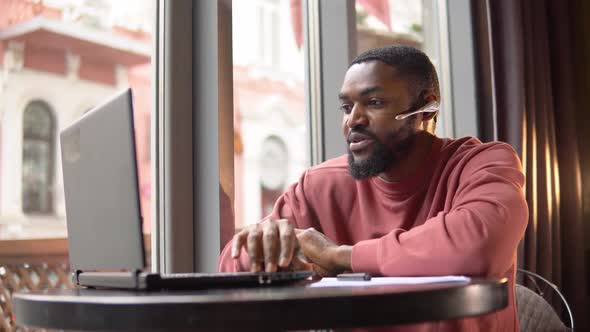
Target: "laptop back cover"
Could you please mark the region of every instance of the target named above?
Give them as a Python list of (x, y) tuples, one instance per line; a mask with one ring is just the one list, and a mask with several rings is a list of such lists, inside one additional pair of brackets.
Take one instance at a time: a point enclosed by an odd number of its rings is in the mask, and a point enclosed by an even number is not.
[(138, 270), (144, 267), (144, 255), (138, 189), (131, 89), (127, 89), (100, 106), (86, 113), (83, 117), (61, 132), (60, 136), (66, 208), (70, 264), (73, 271)]

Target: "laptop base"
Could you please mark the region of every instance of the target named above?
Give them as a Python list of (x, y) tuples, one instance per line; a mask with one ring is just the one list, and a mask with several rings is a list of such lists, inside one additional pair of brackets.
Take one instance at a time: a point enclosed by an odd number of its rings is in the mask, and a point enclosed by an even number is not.
[(223, 288), (254, 287), (284, 285), (295, 283), (309, 278), (314, 274), (310, 271), (259, 272), (199, 273), (183, 273), (167, 274), (151, 273), (139, 271), (131, 272), (89, 272), (77, 271), (71, 275), (75, 285), (96, 288), (108, 288), (123, 289), (146, 290), (160, 290), (164, 289), (175, 290), (191, 290)]

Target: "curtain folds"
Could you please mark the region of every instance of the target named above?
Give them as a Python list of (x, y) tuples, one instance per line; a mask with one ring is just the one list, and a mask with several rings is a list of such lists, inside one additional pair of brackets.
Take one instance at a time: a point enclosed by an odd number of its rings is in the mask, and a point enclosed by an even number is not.
[(585, 101), (580, 96), (580, 81), (587, 79), (587, 57), (579, 56), (588, 50), (580, 42), (584, 34), (577, 23), (585, 21), (588, 11), (576, 10), (576, 1), (528, 0), (473, 0), (472, 3), (477, 50), (478, 95), (481, 138), (486, 141), (496, 139), (511, 143), (520, 154), (527, 178), (526, 196), (530, 212), (529, 224), (519, 251), (519, 266), (543, 275), (561, 288), (574, 311), (576, 330), (588, 330), (588, 292), (584, 237), (585, 232), (582, 188), (583, 158), (588, 150), (578, 134), (580, 116), (587, 119)]

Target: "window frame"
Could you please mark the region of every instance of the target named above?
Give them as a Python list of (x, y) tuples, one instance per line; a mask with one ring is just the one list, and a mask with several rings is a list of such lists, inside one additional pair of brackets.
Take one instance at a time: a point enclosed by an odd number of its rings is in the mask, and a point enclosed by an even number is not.
[(207, 1), (193, 1), (189, 0), (169, 1), (158, 0), (158, 53), (155, 85), (157, 109), (158, 140), (155, 145), (156, 187), (155, 221), (152, 229), (157, 235), (152, 237), (152, 266), (155, 271), (168, 273), (197, 271), (202, 272), (214, 272), (217, 268), (217, 260), (222, 246), (233, 233), (233, 216), (222, 212), (220, 204), (229, 201), (229, 210), (233, 204), (233, 98), (222, 98), (223, 95), (233, 95), (232, 89), (231, 0)]

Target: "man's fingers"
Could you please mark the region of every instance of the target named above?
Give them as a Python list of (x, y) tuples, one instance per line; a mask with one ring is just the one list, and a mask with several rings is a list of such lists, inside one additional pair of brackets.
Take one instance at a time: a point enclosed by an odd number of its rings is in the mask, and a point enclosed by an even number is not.
[[(236, 234), (233, 239), (231, 254), (233, 258), (238, 258), (244, 246), (250, 259), (250, 270), (253, 272), (259, 272), (264, 270), (268, 272), (277, 272), (279, 264), (283, 268), (288, 267), (293, 261), (293, 257), (295, 252), (298, 247), (297, 242), (297, 238), (293, 226), (285, 219), (281, 219), (274, 221), (266, 220), (255, 226), (251, 226), (244, 229)], [(297, 263), (299, 269), (311, 270), (311, 265), (306, 261), (299, 259)]]
[(320, 276), (323, 277), (333, 276), (335, 274), (333, 273), (319, 265), (315, 264), (312, 264), (313, 268), (313, 270), (315, 273), (315, 274)]
[(263, 225), (263, 232), (262, 239), (264, 259), (265, 269), (266, 272), (275, 272), (277, 269), (277, 264), (279, 247), (282, 243), (279, 243), (279, 231), (276, 223), (272, 222), (268, 222)]
[(307, 261), (307, 260), (303, 255), (302, 253), (297, 253), (299, 254), (294, 255), (291, 262), (291, 267), (295, 270), (302, 270), (313, 271), (313, 265)]
[(262, 246), (262, 231), (258, 230), (259, 229), (254, 229), (249, 232), (247, 238), (247, 250), (250, 260), (251, 272), (260, 272), (262, 269), (261, 265), (264, 261)]
[(278, 263), (280, 267), (286, 267), (290, 264), (295, 250), (296, 240), (295, 232), (293, 227), (284, 219), (278, 222), (280, 238), (280, 254)]
[(312, 231), (316, 231), (312, 228), (307, 228), (309, 229), (295, 229), (297, 242), (299, 246), (302, 253), (304, 254), (313, 261), (313, 257), (309, 255), (314, 253), (310, 252), (310, 248), (314, 248), (314, 239), (311, 233)]
[(231, 255), (234, 259), (239, 257), (241, 252), (241, 248), (245, 246), (248, 233), (249, 232), (245, 229), (241, 230), (241, 231), (234, 235), (232, 242), (232, 250)]

